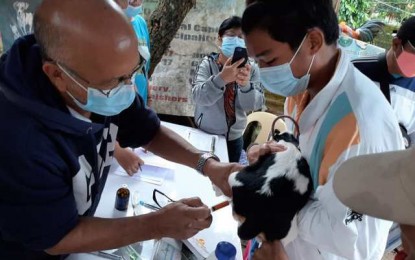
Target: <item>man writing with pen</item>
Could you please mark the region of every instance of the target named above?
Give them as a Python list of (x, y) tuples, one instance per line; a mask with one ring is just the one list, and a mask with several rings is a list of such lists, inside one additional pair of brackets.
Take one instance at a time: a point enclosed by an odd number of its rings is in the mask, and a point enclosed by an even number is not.
[(200, 152), (176, 134), (161, 125), (155, 113), (145, 108), (132, 83), (134, 76), (141, 72), (142, 62), (138, 53), (136, 36), (121, 9), (111, 0), (44, 0), (35, 14), (34, 24), (35, 34), (18, 39), (9, 51), (3, 55), (0, 61), (0, 119), (6, 123), (0, 124), (0, 141), (7, 149), (0, 151), (0, 213), (0, 259), (62, 259), (65, 255), (77, 252), (90, 252), (120, 247), (139, 241), (163, 237), (185, 239), (210, 226), (212, 219), (210, 209), (198, 198), (187, 198), (170, 204), (158, 211), (143, 215), (118, 219), (108, 219), (93, 217), (110, 168), (116, 139), (124, 147), (143, 147), (164, 158), (196, 169), (205, 175), (226, 194), (230, 196), (230, 188), (227, 180), (230, 173), (238, 170), (238, 165), (221, 163), (213, 154)]

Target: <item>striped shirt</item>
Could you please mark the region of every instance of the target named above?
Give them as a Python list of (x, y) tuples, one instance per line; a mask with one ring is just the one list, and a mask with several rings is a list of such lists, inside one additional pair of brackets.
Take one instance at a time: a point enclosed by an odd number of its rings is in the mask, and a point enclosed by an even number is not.
[[(371, 80), (355, 69), (344, 53), (340, 50), (340, 55), (334, 75), (325, 87), (310, 101), (307, 92), (287, 99), (285, 105), (285, 113), (296, 119), (299, 124), (300, 136), (300, 147), (303, 154), (309, 163), (316, 191), (309, 203), (299, 212), (297, 221), (299, 233), (298, 237), (285, 247), (290, 259), (381, 259), (385, 248), (387, 237), (391, 222), (364, 216), (350, 210), (339, 201), (334, 194), (332, 183), (332, 178), (335, 171), (341, 163), (350, 158), (358, 155), (403, 149), (403, 143), (397, 120), (391, 108), (381, 92)], [(292, 123), (287, 122), (289, 129), (293, 129)]]

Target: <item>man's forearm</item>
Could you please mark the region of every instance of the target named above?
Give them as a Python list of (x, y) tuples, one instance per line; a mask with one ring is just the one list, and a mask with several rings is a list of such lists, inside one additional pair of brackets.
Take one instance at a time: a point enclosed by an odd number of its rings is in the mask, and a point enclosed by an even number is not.
[(151, 214), (142, 215), (138, 217), (133, 217), (114, 219), (109, 219), (90, 217), (82, 217), (76, 227), (72, 230), (57, 244), (53, 247), (46, 250), (47, 253), (53, 255), (57, 255), (73, 253), (88, 252), (111, 249), (116, 248), (137, 242), (138, 241), (143, 241), (161, 237), (162, 235), (155, 224), (157, 221), (157, 213), (149, 213)]
[(158, 132), (155, 137), (151, 142), (146, 148), (153, 153), (166, 159), (174, 162), (188, 166), (192, 168), (196, 168), (197, 162), (200, 156), (201, 152), (172, 130), (168, 129), (167, 127), (161, 126)]

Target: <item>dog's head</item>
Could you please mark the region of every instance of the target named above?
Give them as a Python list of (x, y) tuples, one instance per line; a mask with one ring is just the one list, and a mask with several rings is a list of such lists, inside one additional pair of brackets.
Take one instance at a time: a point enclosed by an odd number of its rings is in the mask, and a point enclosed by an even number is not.
[(289, 143), (293, 144), (294, 145), (298, 148), (299, 147), (299, 143), (297, 139), (292, 133), (288, 132), (280, 132), (279, 130), (275, 130), (273, 137), (273, 139), (277, 142), (283, 141)]
[(30, 5), (26, 2), (14, 2), (13, 5), (14, 8), (18, 14), (24, 13), (28, 8), (29, 6)]

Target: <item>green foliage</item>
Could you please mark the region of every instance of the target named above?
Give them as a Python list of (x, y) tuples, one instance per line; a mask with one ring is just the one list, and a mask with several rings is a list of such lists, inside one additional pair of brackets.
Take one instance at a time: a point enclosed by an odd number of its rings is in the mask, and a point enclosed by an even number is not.
[(399, 26), (387, 25), (384, 27), (384, 31), (375, 37), (374, 41), (373, 42), (374, 45), (381, 47), (387, 50), (391, 47), (392, 43), (392, 34), (394, 30), (398, 30)]
[(341, 0), (341, 3), (339, 13), (339, 20), (342, 21), (346, 22), (346, 24), (353, 28), (357, 28), (364, 24), (370, 18), (368, 14), (370, 9), (371, 5), (370, 1), (364, 0)]
[(340, 8), (338, 16), (340, 21), (344, 21), (346, 24), (354, 29), (361, 27), (367, 20), (380, 20), (386, 24), (382, 32), (379, 33), (375, 38), (373, 43), (378, 46), (389, 49), (392, 39), (392, 34), (393, 30), (397, 30), (404, 19), (410, 17), (415, 11), (415, 0), (381, 0), (383, 1), (375, 0), (341, 0), (340, 4)]
[(375, 10), (378, 15), (379, 18), (388, 21), (395, 21), (399, 23), (401, 23), (403, 19), (410, 17), (411, 15), (415, 10), (414, 5), (414, 1), (412, 0), (389, 0), (385, 3), (379, 3), (375, 6)]

